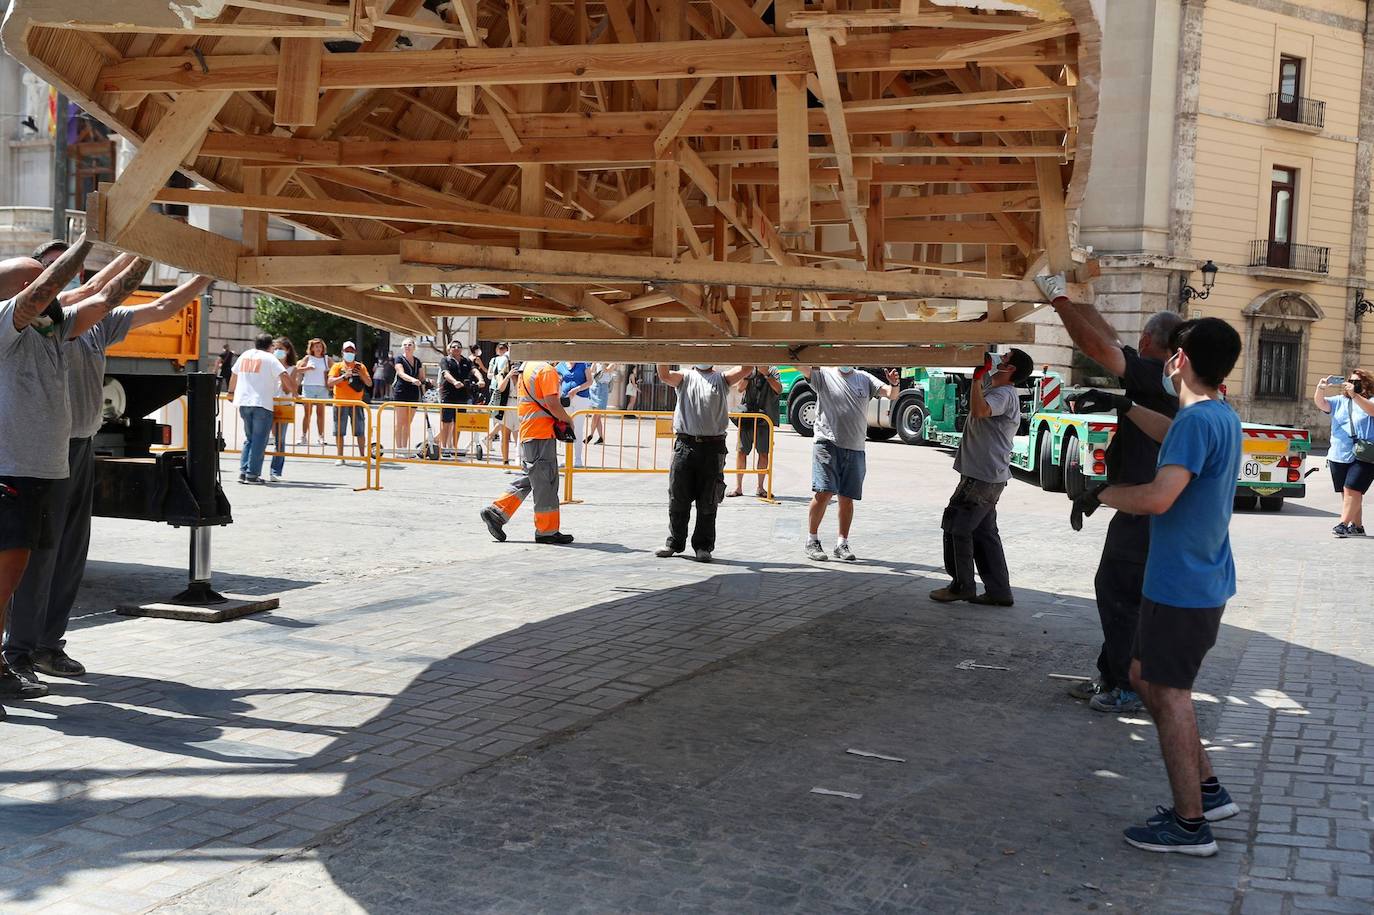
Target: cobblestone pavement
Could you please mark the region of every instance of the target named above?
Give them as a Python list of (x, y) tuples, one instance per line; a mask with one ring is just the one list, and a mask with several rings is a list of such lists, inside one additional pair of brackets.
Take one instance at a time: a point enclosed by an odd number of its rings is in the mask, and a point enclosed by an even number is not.
[[(235, 592), (280, 594), (281, 610), (219, 626), (114, 616), (114, 604), (167, 597), (183, 585), (184, 531), (100, 520), (70, 651), (94, 671), (81, 682), (55, 680), (50, 698), (9, 707), (0, 731), (0, 910), (69, 912), (868, 911), (1370, 912), (1374, 889), (1374, 673), (1374, 624), (1368, 613), (1374, 542), (1330, 540), (1334, 497), (1320, 488), (1281, 514), (1238, 515), (1233, 525), (1242, 588), (1196, 690), (1214, 761), (1244, 812), (1218, 829), (1223, 853), (1205, 862), (1133, 852), (1118, 835), (1168, 797), (1149, 719), (1096, 715), (1066, 697), (1051, 673), (1087, 673), (1098, 639), (1090, 585), (1106, 521), (1073, 535), (1064, 498), (1014, 481), (1000, 513), (1018, 604), (1009, 610), (933, 605), (924, 594), (940, 583), (938, 518), (953, 481), (947, 453), (892, 444), (871, 444), (869, 482), (851, 541), (865, 562), (810, 564), (800, 556), (809, 470), (804, 439), (780, 435), (779, 505), (727, 500), (714, 565), (651, 558), (666, 525), (663, 477), (584, 478), (564, 520), (580, 541), (571, 548), (534, 547), (523, 515), (506, 544), (491, 544), (474, 513), (506, 482), (500, 471), (389, 470), (383, 493), (351, 493), (361, 471), (296, 460), (277, 488), (229, 487), (237, 522), (216, 537), (217, 584)], [(898, 763), (845, 753), (850, 747), (903, 758)], [(1010, 670), (956, 670), (965, 658)], [(818, 786), (861, 798), (810, 794)]]

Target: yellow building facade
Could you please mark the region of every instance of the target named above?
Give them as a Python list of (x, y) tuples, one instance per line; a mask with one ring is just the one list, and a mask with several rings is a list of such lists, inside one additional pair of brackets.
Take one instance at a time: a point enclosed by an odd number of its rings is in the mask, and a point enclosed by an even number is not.
[[(1228, 397), (1247, 421), (1303, 424), (1324, 441), (1328, 422), (1310, 403), (1318, 379), (1359, 366), (1374, 368), (1374, 307), (1360, 304), (1374, 295), (1374, 244), (1369, 219), (1374, 160), (1374, 16), (1365, 0), (1115, 0), (1107, 5), (1103, 52), (1102, 109), (1087, 196), (1080, 215), (1080, 244), (1091, 246), (1105, 269), (1097, 282), (1100, 306), (1130, 343), (1148, 315), (1161, 310), (1224, 318), (1235, 326), (1244, 340), (1243, 358), (1227, 382)], [(1040, 337), (1048, 346), (1046, 362), (1070, 363), (1062, 332), (1044, 315)], [(1202, 265), (1210, 259), (1217, 268), (1214, 287), (1204, 297)], [(1093, 377), (1091, 365), (1074, 365), (1079, 380)]]

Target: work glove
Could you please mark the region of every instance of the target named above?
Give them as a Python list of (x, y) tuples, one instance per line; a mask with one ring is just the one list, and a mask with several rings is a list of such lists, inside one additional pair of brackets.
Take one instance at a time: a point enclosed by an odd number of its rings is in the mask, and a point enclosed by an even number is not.
[(1111, 393), (1096, 389), (1090, 389), (1070, 397), (1066, 399), (1074, 412), (1083, 413), (1097, 413), (1116, 412), (1120, 415), (1126, 413), (1134, 405), (1131, 399), (1123, 395)]
[(1084, 517), (1091, 516), (1102, 503), (1099, 498), (1101, 492), (1106, 488), (1107, 484), (1099, 484), (1090, 488), (1072, 501), (1070, 520), (1071, 527), (1075, 531), (1081, 531)]
[(1070, 301), (1067, 295), (1066, 281), (1063, 273), (1045, 276), (1035, 276), (1034, 281), (1046, 298), (1051, 304)]
[(974, 370), (973, 377), (973, 381), (979, 381), (993, 369), (993, 357), (991, 353), (986, 353), (983, 364), (978, 368)]

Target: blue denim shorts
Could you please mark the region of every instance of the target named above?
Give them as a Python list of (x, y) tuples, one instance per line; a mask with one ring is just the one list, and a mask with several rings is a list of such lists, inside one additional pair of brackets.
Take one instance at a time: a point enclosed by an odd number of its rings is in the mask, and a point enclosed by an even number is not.
[(815, 441), (813, 447), (813, 469), (812, 488), (814, 492), (828, 492), (857, 501), (862, 499), (862, 488), (866, 470), (866, 453), (862, 450), (853, 450), (842, 448), (829, 441)]

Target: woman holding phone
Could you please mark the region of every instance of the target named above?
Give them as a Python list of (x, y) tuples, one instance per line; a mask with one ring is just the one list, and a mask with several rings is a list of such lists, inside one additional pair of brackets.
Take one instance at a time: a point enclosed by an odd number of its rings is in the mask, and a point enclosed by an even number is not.
[[(327, 355), (325, 343), (321, 338), (312, 338), (307, 345), (306, 355), (295, 366), (302, 371), (301, 381), (303, 398), (324, 401), (330, 397), (326, 384), (326, 375), (330, 367), (330, 361)], [(325, 403), (306, 403), (304, 409), (299, 444), (309, 446), (309, 435), (312, 412), (315, 416), (320, 446), (325, 445)]]
[(1313, 397), (1316, 406), (1331, 417), (1331, 442), (1327, 458), (1335, 491), (1342, 495), (1342, 510), (1339, 522), (1333, 529), (1335, 537), (1365, 536), (1362, 514), (1362, 501), (1374, 480), (1374, 455), (1364, 456), (1365, 449), (1357, 447), (1360, 442), (1374, 442), (1374, 376), (1362, 369), (1353, 369), (1345, 376), (1330, 376), (1319, 383)]

